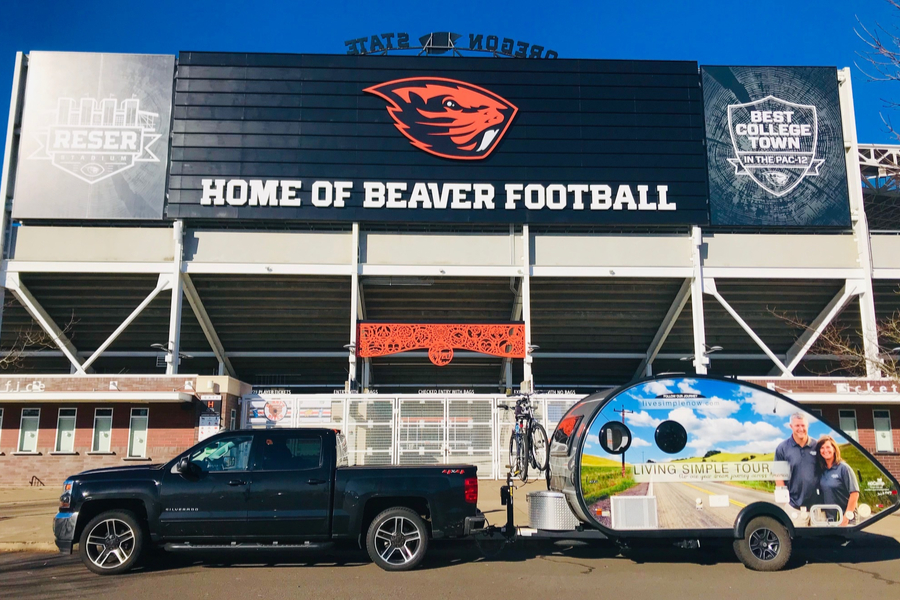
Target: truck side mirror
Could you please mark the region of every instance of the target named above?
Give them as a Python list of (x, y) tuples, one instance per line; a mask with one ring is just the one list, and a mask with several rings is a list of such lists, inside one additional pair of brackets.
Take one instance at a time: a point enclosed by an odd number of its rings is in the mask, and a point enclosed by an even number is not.
[(184, 456), (177, 461), (176, 467), (177, 471), (183, 475), (189, 475), (193, 474), (192, 466), (190, 460), (188, 456)]

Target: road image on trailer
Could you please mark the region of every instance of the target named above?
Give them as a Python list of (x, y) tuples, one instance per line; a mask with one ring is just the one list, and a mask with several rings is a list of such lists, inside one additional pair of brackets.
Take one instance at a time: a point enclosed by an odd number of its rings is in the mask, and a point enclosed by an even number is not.
[(758, 570), (780, 570), (789, 558), (792, 538), (810, 535), (847, 535), (899, 509), (898, 482), (851, 437), (777, 392), (739, 381), (700, 376), (676, 376), (639, 381), (610, 392), (587, 397), (574, 406), (560, 422), (552, 438), (550, 489), (562, 493), (576, 517), (585, 525), (613, 539), (734, 537), (737, 556), (749, 567)]

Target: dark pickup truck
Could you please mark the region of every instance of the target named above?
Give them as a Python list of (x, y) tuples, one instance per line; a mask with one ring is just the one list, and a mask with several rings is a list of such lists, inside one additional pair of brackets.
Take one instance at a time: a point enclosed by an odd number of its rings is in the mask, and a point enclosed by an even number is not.
[(76, 543), (85, 566), (99, 574), (117, 574), (135, 567), (148, 543), (174, 551), (306, 548), (345, 540), (363, 545), (374, 562), (385, 570), (400, 571), (412, 569), (423, 560), (430, 539), (464, 536), (484, 526), (484, 519), (476, 508), (478, 494), (477, 467), (470, 465), (446, 465), (423, 467), (348, 467), (345, 438), (331, 429), (276, 429), (225, 432), (211, 437), (165, 464), (89, 470), (66, 480), (53, 526), (58, 549), (71, 554)]

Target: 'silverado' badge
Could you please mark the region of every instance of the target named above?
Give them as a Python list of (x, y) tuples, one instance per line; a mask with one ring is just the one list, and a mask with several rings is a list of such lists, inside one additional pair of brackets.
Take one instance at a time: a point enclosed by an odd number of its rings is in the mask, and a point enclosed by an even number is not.
[(818, 136), (817, 111), (815, 106), (791, 103), (770, 95), (762, 99), (749, 103), (729, 105), (727, 109), (728, 127), (736, 157), (727, 160), (735, 167), (735, 175), (748, 176), (764, 190), (776, 197), (784, 196), (794, 189), (808, 176), (818, 176), (820, 167), (825, 160), (815, 158)]

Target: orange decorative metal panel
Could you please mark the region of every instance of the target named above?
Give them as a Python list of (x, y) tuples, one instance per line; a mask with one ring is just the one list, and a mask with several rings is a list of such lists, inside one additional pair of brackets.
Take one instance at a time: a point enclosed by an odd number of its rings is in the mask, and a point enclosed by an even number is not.
[(468, 350), (501, 357), (524, 358), (526, 354), (524, 324), (415, 324), (393, 323), (360, 323), (358, 327), (357, 346), (357, 355), (361, 357), (371, 357), (384, 356), (412, 350), (427, 349), (430, 361), (438, 366), (446, 366), (452, 359), (454, 349)]

